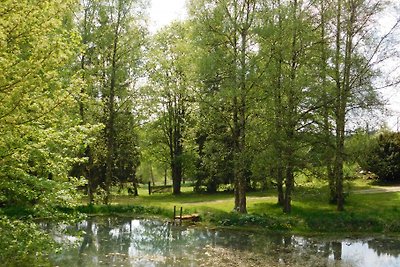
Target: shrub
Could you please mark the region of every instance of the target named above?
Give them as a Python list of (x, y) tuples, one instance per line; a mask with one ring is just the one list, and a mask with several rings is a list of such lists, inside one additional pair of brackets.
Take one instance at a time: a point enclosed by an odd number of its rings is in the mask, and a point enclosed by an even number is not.
[(1, 246), (0, 257), (1, 266), (49, 266), (48, 255), (56, 252), (57, 246), (49, 235), (43, 232), (36, 223), (29, 221), (23, 221), (14, 219), (10, 219), (2, 216), (0, 219), (0, 248)]
[(288, 218), (275, 217), (268, 215), (264, 214), (260, 215), (256, 214), (249, 214), (227, 213), (215, 215), (210, 219), (211, 222), (221, 226), (236, 226), (241, 227), (252, 226), (256, 226), (263, 227), (269, 230), (276, 230), (281, 231), (288, 230), (292, 229), (296, 222)]
[(366, 156), (365, 166), (361, 166), (367, 170), (372, 172), (376, 174), (380, 180), (387, 182), (400, 182), (400, 133), (390, 132), (386, 132), (381, 134), (377, 137), (377, 141), (369, 152)]

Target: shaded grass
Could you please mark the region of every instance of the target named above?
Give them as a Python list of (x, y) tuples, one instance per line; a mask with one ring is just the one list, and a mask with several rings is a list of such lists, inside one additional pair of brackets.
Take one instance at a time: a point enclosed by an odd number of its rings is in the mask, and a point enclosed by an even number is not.
[(148, 207), (129, 205), (125, 205), (118, 204), (114, 205), (90, 205), (78, 206), (76, 210), (82, 213), (90, 214), (103, 215), (119, 215), (123, 214), (136, 215), (144, 215), (142, 214), (150, 215), (154, 215), (168, 217), (172, 216), (172, 213), (162, 208), (158, 207)]

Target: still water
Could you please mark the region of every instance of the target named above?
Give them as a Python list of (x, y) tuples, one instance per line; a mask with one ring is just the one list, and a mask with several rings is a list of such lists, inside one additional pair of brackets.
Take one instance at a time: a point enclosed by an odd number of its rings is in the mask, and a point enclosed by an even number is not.
[[(302, 237), (300, 236), (226, 230), (216, 230), (192, 227), (174, 226), (168, 223), (155, 220), (138, 219), (114, 217), (94, 217), (73, 226), (59, 226), (58, 229), (52, 228), (53, 234), (58, 242), (76, 244), (51, 258), (54, 266), (147, 266), (151, 267), (178, 266), (216, 266), (220, 267), (231, 266), (329, 266), (396, 267), (400, 266), (400, 238), (377, 237), (365, 238)], [(59, 234), (61, 229), (64, 234)], [(78, 232), (80, 237), (75, 237)]]

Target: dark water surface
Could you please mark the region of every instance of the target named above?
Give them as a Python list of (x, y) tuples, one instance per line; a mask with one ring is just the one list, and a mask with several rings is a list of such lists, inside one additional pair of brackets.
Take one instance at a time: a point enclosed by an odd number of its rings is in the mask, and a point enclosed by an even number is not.
[[(220, 267), (231, 266), (325, 266), (400, 267), (400, 238), (377, 237), (365, 238), (303, 237), (299, 236), (224, 230), (216, 230), (200, 228), (174, 226), (168, 223), (155, 220), (138, 219), (114, 217), (94, 217), (73, 226), (61, 226), (57, 229), (52, 230), (56, 240), (63, 243), (75, 243), (75, 245), (52, 258), (54, 266), (155, 266), (216, 266)], [(72, 234), (58, 234), (61, 228)], [(80, 237), (73, 237), (79, 231)]]

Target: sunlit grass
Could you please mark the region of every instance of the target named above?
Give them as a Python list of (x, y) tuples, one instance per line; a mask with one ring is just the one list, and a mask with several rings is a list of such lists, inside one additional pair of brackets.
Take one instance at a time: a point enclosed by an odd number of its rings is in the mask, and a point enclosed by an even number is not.
[(249, 215), (242, 218), (233, 212), (234, 202), (234, 196), (232, 192), (221, 192), (213, 194), (201, 193), (194, 193), (192, 187), (186, 186), (182, 188), (182, 194), (176, 196), (169, 193), (154, 194), (149, 195), (146, 187), (140, 188), (138, 197), (126, 195), (112, 196), (112, 206), (141, 206), (153, 213), (158, 210), (165, 216), (172, 217), (174, 205), (179, 210), (182, 206), (184, 214), (199, 213), (204, 221), (208, 221), (214, 224), (246, 226), (255, 224), (270, 230), (277, 229), (305, 233), (328, 232), (400, 232), (400, 193), (395, 192), (389, 193), (353, 193), (358, 190), (377, 188), (368, 181), (359, 179), (348, 182), (345, 187), (346, 195), (345, 212), (336, 212), (336, 206), (328, 203), (329, 191), (327, 184), (320, 181), (299, 181), (293, 193), (292, 210), (291, 214), (287, 215), (282, 212), (282, 208), (277, 203), (276, 189), (271, 189), (266, 192), (251, 192), (247, 194), (247, 208)]

